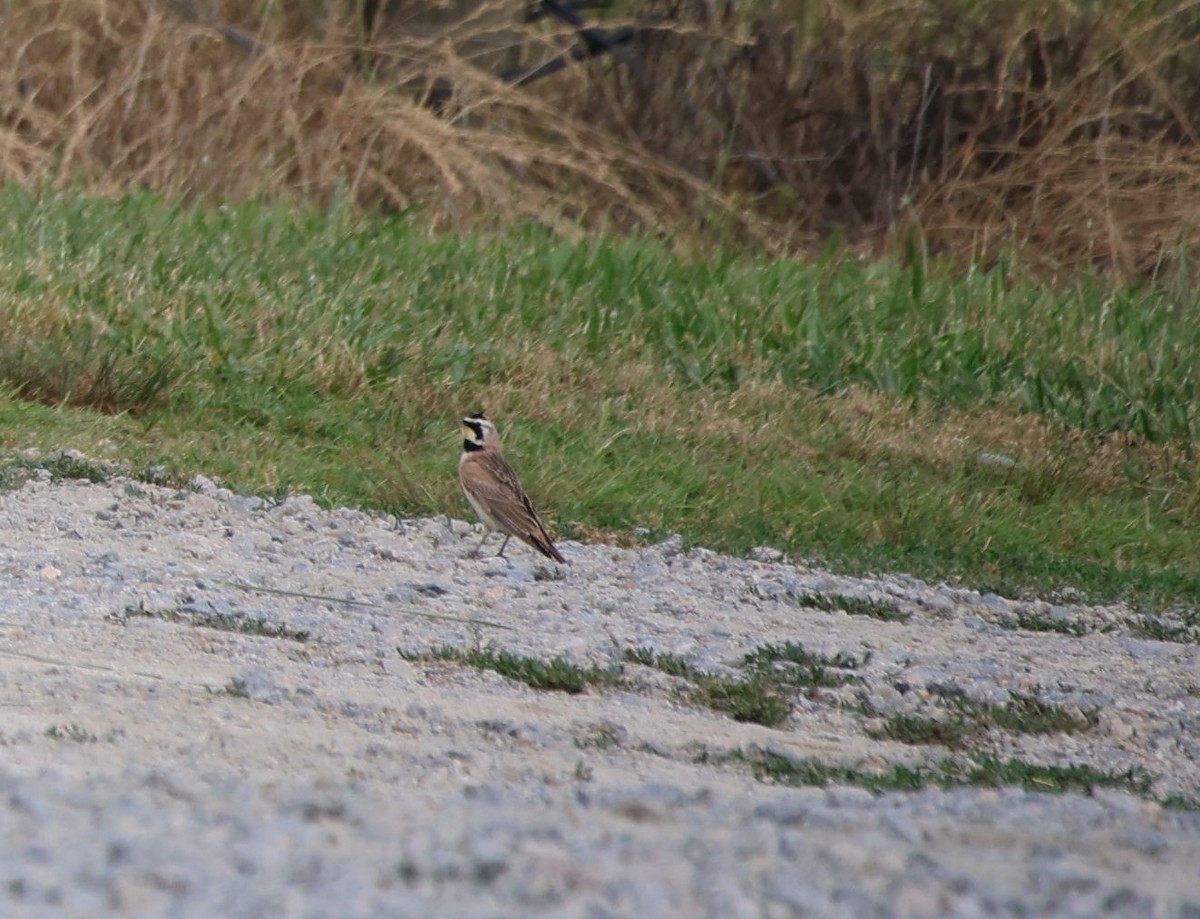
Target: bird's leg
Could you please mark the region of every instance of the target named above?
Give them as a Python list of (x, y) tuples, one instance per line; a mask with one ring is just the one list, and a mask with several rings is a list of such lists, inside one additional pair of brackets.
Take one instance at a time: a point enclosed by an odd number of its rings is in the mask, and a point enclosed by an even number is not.
[(503, 542), (499, 550), (496, 555), (499, 557), (503, 557), (503, 554), (509, 540), (510, 536), (506, 534)]
[(492, 531), (485, 526), (483, 535), (480, 541), (473, 551), (470, 553), (471, 557), (478, 558), (480, 557), (480, 553), (486, 540)]

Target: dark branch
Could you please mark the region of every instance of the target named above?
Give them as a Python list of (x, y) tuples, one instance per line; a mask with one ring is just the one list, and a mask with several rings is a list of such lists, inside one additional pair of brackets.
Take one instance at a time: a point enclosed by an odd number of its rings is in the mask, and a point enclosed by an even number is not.
[(198, 9), (193, 0), (170, 0), (173, 4), (183, 15), (204, 25), (216, 31), (232, 44), (248, 54), (261, 54), (266, 51), (266, 47), (251, 37), (230, 26), (220, 22), (208, 12)]
[[(540, 0), (536, 0), (528, 8), (524, 17), (526, 22), (535, 22), (551, 15), (556, 15)], [(612, 0), (575, 0), (569, 4), (572, 10), (577, 11), (587, 9), (603, 9), (611, 6)]]

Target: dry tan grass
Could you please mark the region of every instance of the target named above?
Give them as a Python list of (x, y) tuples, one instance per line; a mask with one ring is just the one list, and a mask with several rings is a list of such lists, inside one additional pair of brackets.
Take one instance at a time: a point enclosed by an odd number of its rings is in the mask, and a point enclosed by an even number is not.
[[(7, 11), (0, 36), (0, 176), (29, 186), (75, 183), (110, 194), (132, 186), (218, 197), (268, 196), (327, 202), (339, 191), (363, 206), (396, 211), (419, 203), (438, 222), (462, 224), (499, 215), (537, 218), (566, 231), (578, 220), (610, 221), (658, 232), (682, 217), (690, 199), (716, 199), (699, 180), (670, 164), (646, 157), (531, 94), (512, 88), (461, 59), (453, 44), (422, 38), (370, 50), (385, 65), (369, 70), (352, 36), (329, 31), (322, 40), (287, 38), (262, 43), (263, 53), (247, 53), (205, 23), (181, 15), (176, 4), (135, 0), (33, 0)], [(457, 93), (441, 116), (398, 87), (444, 79), (452, 74)], [(286, 22), (272, 31), (287, 36)]]
[(700, 0), (630, 2), (606, 25), (635, 24), (642, 30), (618, 58), (604, 57), (519, 89), (496, 78), (501, 69), (543, 61), (575, 40), (570, 28), (552, 23), (522, 24), (513, 5), (496, 0), (458, 0), (434, 5), (384, 4), (369, 25), (355, 0), (26, 0), (0, 9), (0, 177), (32, 186), (74, 183), (109, 194), (135, 186), (219, 198), (265, 196), (327, 202), (340, 193), (363, 207), (387, 211), (419, 205), (437, 225), (459, 226), (526, 216), (569, 233), (580, 225), (640, 229), (676, 237), (683, 248), (733, 240), (789, 252), (812, 245), (837, 227), (852, 245), (886, 249), (918, 227), (933, 250), (987, 261), (1016, 246), (1050, 271), (1092, 267), (1124, 275), (1190, 276), (1187, 259), (1200, 245), (1200, 51), (1195, 46), (1197, 3), (1180, 2), (1155, 12), (1128, 0), (1092, 12), (1066, 0), (1042, 7), (1008, 1), (969, 10), (953, 0), (874, 4), (835, 0), (820, 6), (763, 2), (743, 7)]
[(788, 227), (777, 235), (795, 242), (839, 228), (846, 238), (877, 249), (893, 247), (919, 228), (933, 250), (986, 261), (1018, 246), (1034, 264), (1051, 271), (1093, 268), (1128, 277), (1163, 273), (1164, 265), (1200, 246), (1200, 53), (1194, 40), (1200, 11), (1194, 1), (1166, 4), (1151, 13), (1144, 4), (1117, 2), (1099, 11), (1061, 0), (1048, 6), (1009, 1), (969, 8), (953, 0), (874, 4), (835, 0), (818, 8), (773, 6), (754, 21), (710, 18), (711, 4), (683, 4), (692, 25), (654, 31), (636, 61), (594, 84), (592, 119), (701, 175), (709, 175), (765, 218)]

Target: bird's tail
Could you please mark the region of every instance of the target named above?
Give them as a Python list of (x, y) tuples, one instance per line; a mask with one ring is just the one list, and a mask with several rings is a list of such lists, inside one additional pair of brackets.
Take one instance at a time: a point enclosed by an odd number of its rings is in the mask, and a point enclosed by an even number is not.
[(544, 555), (560, 563), (566, 564), (566, 560), (557, 549), (546, 533), (543, 531), (530, 534), (529, 543)]

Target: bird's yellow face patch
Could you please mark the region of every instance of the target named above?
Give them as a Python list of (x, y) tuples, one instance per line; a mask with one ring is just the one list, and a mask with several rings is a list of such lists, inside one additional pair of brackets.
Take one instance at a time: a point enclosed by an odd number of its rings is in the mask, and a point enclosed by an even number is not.
[(461, 430), (464, 441), (464, 448), (469, 450), (478, 449), (483, 449), (486, 439), (486, 433), (484, 427), (484, 422), (473, 417), (460, 419)]
[(481, 411), (460, 419), (460, 425), (464, 440), (464, 450), (471, 452), (485, 449), (490, 439), (494, 437), (494, 429), (489, 421), (485, 417)]

